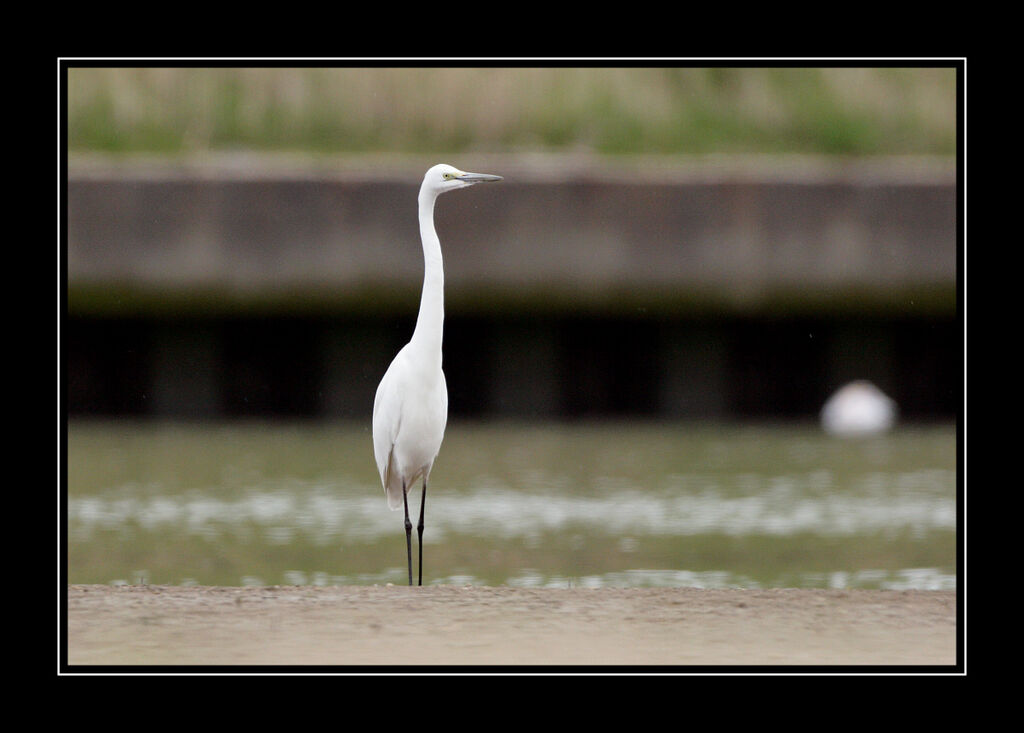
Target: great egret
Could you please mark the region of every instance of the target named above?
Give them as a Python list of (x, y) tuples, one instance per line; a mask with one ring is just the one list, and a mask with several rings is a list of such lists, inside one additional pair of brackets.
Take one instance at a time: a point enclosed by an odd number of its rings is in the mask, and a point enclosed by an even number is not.
[(442, 367), (443, 305), (443, 266), (440, 242), (434, 226), (433, 213), (436, 200), (440, 194), (482, 182), (503, 180), (501, 176), (465, 172), (446, 164), (432, 166), (425, 174), (418, 196), (419, 225), (424, 257), (424, 276), (419, 313), (411, 340), (397, 354), (384, 375), (376, 392), (373, 414), (373, 433), (374, 453), (389, 507), (393, 511), (404, 506), (409, 584), (412, 585), (411, 530), (407, 493), (417, 479), (422, 479), (422, 492), (418, 526), (419, 554), (419, 585), (422, 585), (422, 542), (426, 488), (432, 466), (442, 443), (447, 417), (448, 396)]

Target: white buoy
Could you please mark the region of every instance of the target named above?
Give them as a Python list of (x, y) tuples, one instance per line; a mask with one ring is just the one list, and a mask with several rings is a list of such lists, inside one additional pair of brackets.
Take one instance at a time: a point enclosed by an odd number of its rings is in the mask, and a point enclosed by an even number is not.
[(897, 414), (896, 403), (868, 380), (857, 380), (847, 384), (835, 392), (826, 402), (821, 411), (822, 426), (828, 433), (839, 436), (861, 436), (882, 433), (891, 429), (895, 423)]

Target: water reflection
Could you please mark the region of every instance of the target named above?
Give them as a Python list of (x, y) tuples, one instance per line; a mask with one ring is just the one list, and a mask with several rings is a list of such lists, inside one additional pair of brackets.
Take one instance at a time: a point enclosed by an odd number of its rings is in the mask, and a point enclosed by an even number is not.
[[(955, 588), (956, 480), (955, 438), (952, 428), (895, 432), (880, 442), (831, 441), (813, 429), (666, 430), (660, 425), (648, 429), (517, 427), (459, 429), (451, 428), (427, 508), (428, 582), (546, 586), (846, 587)], [(128, 430), (114, 425), (70, 426), (67, 512), (69, 581), (74, 582), (144, 582), (183, 584), (337, 584), (402, 583), (406, 573), (401, 515), (388, 511), (375, 475), (363, 428), (249, 429), (158, 427)]]
[[(580, 496), (489, 488), (453, 497), (437, 493), (430, 494), (430, 541), (441, 542), (450, 534), (480, 534), (507, 539), (526, 538), (545, 531), (562, 531), (573, 525), (589, 526), (604, 533), (696, 535), (709, 533), (786, 535), (801, 532), (827, 536), (907, 529), (920, 536), (930, 530), (955, 530), (956, 507), (952, 491), (939, 493), (902, 489), (888, 496), (870, 488), (875, 476), (864, 482), (865, 491), (812, 495), (794, 487), (799, 481), (792, 477), (774, 477), (746, 488), (749, 494), (737, 496), (706, 488), (696, 494), (656, 494), (638, 489), (623, 489), (598, 496)], [(347, 539), (365, 541), (393, 535), (399, 525), (397, 515), (383, 510), (376, 486), (338, 486), (324, 485), (284, 490), (250, 490), (233, 499), (220, 499), (197, 491), (181, 496), (129, 497), (70, 497), (67, 505), (72, 540), (85, 541), (97, 530), (133, 525), (145, 530), (169, 528), (213, 538), (244, 528), (261, 528), (270, 543), (288, 543), (298, 531), (318, 545)], [(915, 477), (888, 476), (884, 486), (917, 485)], [(932, 472), (932, 481), (952, 486), (956, 480), (952, 474)]]

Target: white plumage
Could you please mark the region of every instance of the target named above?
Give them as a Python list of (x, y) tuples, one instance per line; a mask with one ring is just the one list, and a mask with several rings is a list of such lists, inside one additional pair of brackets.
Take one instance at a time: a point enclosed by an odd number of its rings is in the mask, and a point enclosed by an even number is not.
[(375, 457), (390, 510), (404, 507), (410, 584), (412, 580), (411, 537), (407, 493), (418, 480), (423, 487), (418, 528), (420, 545), (420, 584), (422, 584), (422, 535), (426, 487), (434, 461), (442, 444), (447, 418), (448, 396), (442, 365), (444, 277), (440, 243), (433, 221), (434, 204), (441, 193), (482, 182), (502, 180), (500, 176), (464, 172), (449, 165), (439, 163), (426, 172), (418, 196), (419, 224), (424, 256), (424, 278), (419, 312), (412, 339), (397, 354), (382, 378), (375, 396), (373, 415), (373, 440)]
[(389, 509), (397, 510), (403, 507), (403, 486), (407, 491), (419, 479), (427, 480), (434, 461), (439, 452), (446, 426), (448, 401), (446, 383), (439, 358), (435, 361), (422, 353), (411, 341), (399, 351), (386, 372), (377, 390), (374, 406), (373, 427), (374, 451)]

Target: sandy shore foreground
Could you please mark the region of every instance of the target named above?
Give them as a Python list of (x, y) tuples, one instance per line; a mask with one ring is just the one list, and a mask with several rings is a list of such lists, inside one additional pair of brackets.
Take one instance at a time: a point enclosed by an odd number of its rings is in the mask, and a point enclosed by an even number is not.
[(193, 587), (74, 585), (67, 588), (67, 661), (71, 672), (81, 665), (336, 665), (344, 666), (469, 665), (560, 665), (671, 666), (714, 665), (951, 665), (957, 664), (956, 593), (945, 591), (812, 590), (706, 590), (691, 588), (612, 589), (538, 589), (443, 586), (367, 586)]

